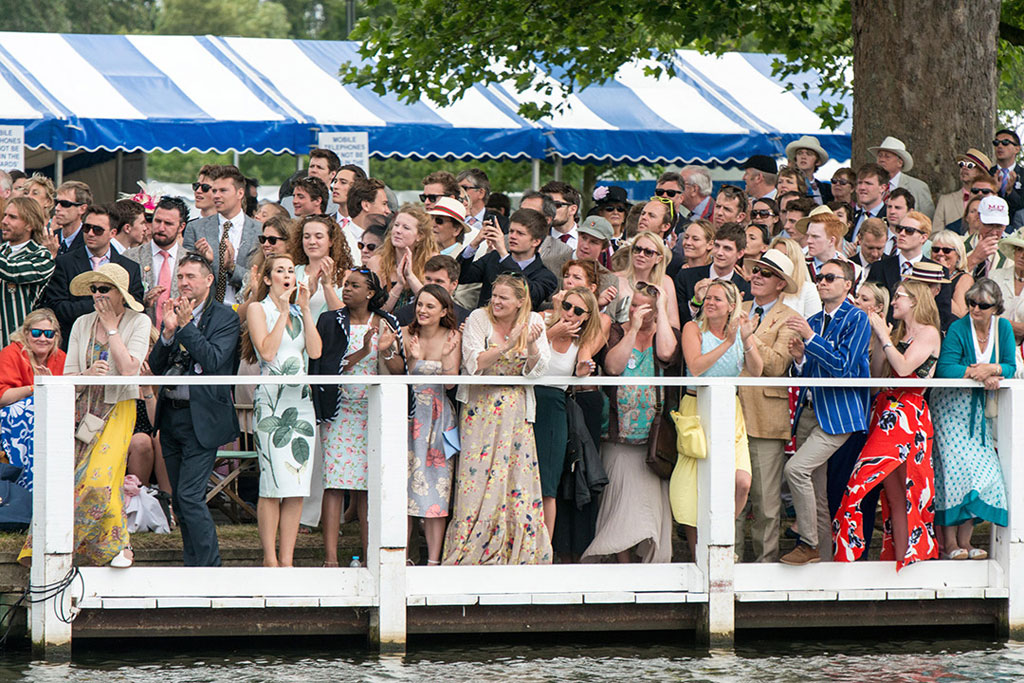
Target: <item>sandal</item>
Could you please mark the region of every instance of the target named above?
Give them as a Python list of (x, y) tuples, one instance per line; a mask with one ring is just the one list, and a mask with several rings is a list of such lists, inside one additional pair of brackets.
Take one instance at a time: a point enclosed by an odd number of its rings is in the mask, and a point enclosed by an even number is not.
[(986, 550), (978, 548), (971, 548), (968, 552), (968, 558), (971, 560), (984, 560), (988, 558), (988, 553)]
[(957, 548), (946, 554), (945, 559), (954, 560), (966, 560), (969, 558), (969, 554), (967, 550), (962, 548)]
[(328, 568), (337, 568), (339, 567), (339, 563), (337, 561), (331, 562), (326, 561), (323, 563), (323, 567)]
[(438, 566), (440, 565), (440, 561), (430, 560), (428, 560), (427, 563), (428, 566)]
[(134, 553), (131, 546), (127, 545), (111, 560), (110, 565), (113, 568), (128, 568), (133, 565), (134, 557)]

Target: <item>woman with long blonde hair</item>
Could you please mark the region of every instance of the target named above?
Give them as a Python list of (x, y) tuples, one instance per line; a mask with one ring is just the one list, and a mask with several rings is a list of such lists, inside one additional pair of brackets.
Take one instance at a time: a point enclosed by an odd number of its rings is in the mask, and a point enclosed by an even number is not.
[(379, 251), (377, 273), (389, 294), (383, 309), (390, 312), (409, 303), (422, 286), (425, 263), (440, 252), (433, 233), (433, 219), (421, 206), (405, 203), (394, 217)]
[[(464, 404), (460, 430), (461, 450), (456, 477), (454, 506), (444, 545), (443, 564), (546, 564), (551, 562), (550, 538), (545, 522), (533, 423), (537, 412), (533, 388), (521, 386), (459, 386), (458, 400)], [(519, 275), (501, 274), (495, 279), (488, 307), (475, 310), (466, 321), (462, 347), (464, 373), (472, 375), (480, 374), (541, 377), (548, 367), (550, 350), (542, 317), (532, 311), (526, 280)]]
[(614, 274), (619, 277), (619, 294), (625, 296), (632, 296), (637, 282), (644, 282), (656, 286), (664, 297), (670, 326), (678, 330), (680, 326), (680, 322), (674, 281), (666, 275), (666, 269), (671, 258), (671, 254), (663, 239), (655, 233), (645, 230), (638, 233), (628, 246), (629, 259), (624, 269)]

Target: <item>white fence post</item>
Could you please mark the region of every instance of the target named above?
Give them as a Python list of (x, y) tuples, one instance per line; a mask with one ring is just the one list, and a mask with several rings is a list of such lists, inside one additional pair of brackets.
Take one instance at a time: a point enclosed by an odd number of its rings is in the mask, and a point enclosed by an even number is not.
[(1016, 500), (1024, 490), (1024, 463), (1018, 463), (1015, 454), (1019, 449), (1017, 445), (1022, 440), (1014, 438), (1018, 425), (1024, 424), (1024, 387), (1014, 386), (998, 390), (999, 410), (996, 427), (998, 452), (1004, 480), (1008, 505), (1008, 526), (1004, 528), (992, 525), (992, 557), (1001, 568), (1008, 592), (1006, 623), (1004, 630), (1009, 637), (1018, 640), (1024, 640), (1024, 507), (1017, 507)]
[[(37, 590), (44, 586), (51, 586), (65, 579), (72, 567), (74, 503), (73, 487), (74, 475), (74, 405), (75, 387), (67, 385), (47, 385), (40, 382), (35, 389), (35, 455), (33, 471), (34, 481), (32, 534), (33, 542), (30, 582)], [(30, 627), (34, 653), (48, 660), (70, 659), (71, 650), (71, 624), (60, 619), (59, 614), (69, 614), (71, 590), (58, 592), (53, 598), (31, 605)]]
[(705, 589), (708, 593), (707, 622), (699, 632), (711, 646), (727, 646), (732, 644), (734, 636), (735, 433), (736, 391), (734, 386), (716, 385), (698, 389), (698, 411), (707, 437), (708, 457), (698, 464), (698, 526), (697, 563), (704, 575)]
[(367, 566), (373, 575), (378, 607), (371, 612), (370, 638), (384, 652), (404, 651), (406, 640), (406, 576), (408, 448), (408, 387), (397, 384), (369, 386), (368, 481), (368, 549)]

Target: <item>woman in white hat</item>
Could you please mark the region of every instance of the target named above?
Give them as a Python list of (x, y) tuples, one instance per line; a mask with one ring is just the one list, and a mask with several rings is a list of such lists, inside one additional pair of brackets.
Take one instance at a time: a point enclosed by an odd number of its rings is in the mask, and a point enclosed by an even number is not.
[[(75, 562), (81, 564), (129, 567), (133, 556), (128, 536), (122, 491), (129, 445), (134, 429), (137, 411), (138, 385), (123, 386), (86, 386), (78, 388), (75, 410), (77, 428), (75, 446)], [(75, 296), (92, 296), (95, 311), (75, 320), (70, 334), (64, 375), (107, 376), (137, 376), (148, 351), (151, 323), (142, 306), (128, 291), (129, 275), (121, 266), (109, 263), (80, 274), (70, 282), (70, 293)], [(31, 556), (31, 536), (18, 559)]]
[(1024, 336), (1024, 227), (1008, 237), (1001, 239), (998, 247), (999, 251), (1013, 267), (1006, 267), (992, 270), (989, 276), (1000, 288), (1002, 292), (1005, 310), (1003, 317), (1010, 321), (1014, 331), (1015, 337), (1019, 342)]

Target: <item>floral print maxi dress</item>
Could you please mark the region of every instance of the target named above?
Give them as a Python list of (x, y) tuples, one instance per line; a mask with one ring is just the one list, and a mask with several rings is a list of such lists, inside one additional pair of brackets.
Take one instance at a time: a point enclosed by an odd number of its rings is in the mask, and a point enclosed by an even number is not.
[[(368, 490), (368, 458), (367, 454), (368, 402), (365, 385), (339, 385), (338, 411), (334, 419), (323, 423), (321, 435), (324, 461), (323, 477), (325, 489)], [(362, 341), (370, 328), (370, 324), (352, 324), (350, 328), (349, 345), (339, 374), (362, 375), (377, 375), (378, 359), (378, 333), (375, 327), (372, 337), (370, 352), (353, 366), (348, 365), (348, 357), (360, 351), (362, 347)]]
[[(418, 384), (413, 386), (413, 412), (410, 424), (408, 459), (409, 476), (408, 491), (408, 515), (416, 517), (439, 518), (448, 517), (453, 475), (453, 461), (445, 457), (444, 433), (456, 426), (453, 410), (442, 385)], [(419, 360), (410, 369), (410, 375), (442, 375), (442, 362), (434, 360)]]
[[(543, 507), (533, 427), (527, 420), (526, 389), (520, 386), (471, 386), (463, 410), (461, 424), (461, 451), (459, 457), (454, 507), (446, 535), (442, 563), (447, 565), (466, 564), (545, 564), (551, 562), (551, 543), (543, 518)], [(491, 375), (522, 376), (526, 360), (524, 356), (510, 357), (501, 357), (490, 370)]]

